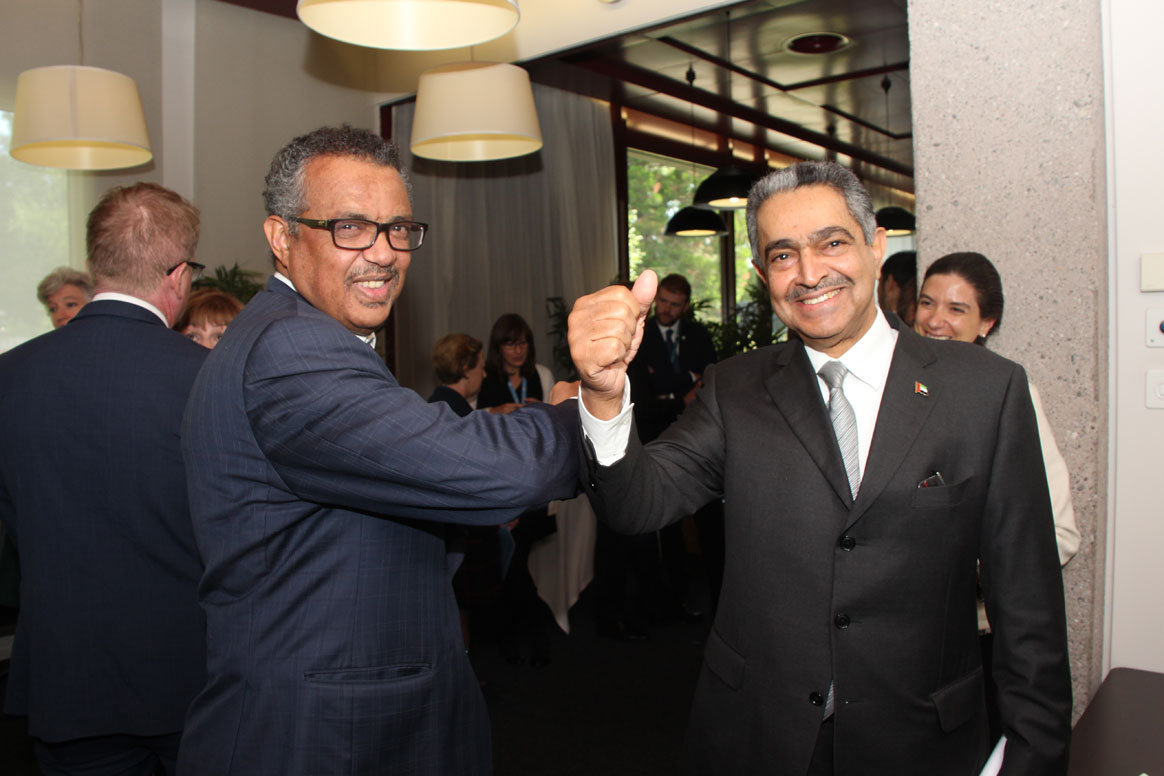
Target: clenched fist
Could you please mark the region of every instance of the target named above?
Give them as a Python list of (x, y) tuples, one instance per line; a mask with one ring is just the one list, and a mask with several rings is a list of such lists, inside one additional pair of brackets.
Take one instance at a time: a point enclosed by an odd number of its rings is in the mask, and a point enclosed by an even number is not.
[(617, 415), (621, 408), (627, 368), (637, 352), (643, 333), (644, 323), (655, 296), (658, 280), (654, 270), (645, 270), (637, 279), (631, 290), (621, 286), (611, 286), (577, 300), (568, 320), (568, 339), (571, 355), (581, 380), (581, 395), (588, 411), (598, 419), (608, 419)]

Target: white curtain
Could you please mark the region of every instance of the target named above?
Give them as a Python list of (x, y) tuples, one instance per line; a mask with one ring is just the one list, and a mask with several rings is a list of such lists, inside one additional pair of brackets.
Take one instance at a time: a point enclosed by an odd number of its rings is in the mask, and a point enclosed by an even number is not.
[(570, 307), (577, 297), (609, 284), (617, 274), (617, 225), (613, 142), (608, 105), (567, 92), (534, 84), (533, 91), (545, 144), (540, 152), (516, 159), (477, 163), (454, 163), (415, 158), (408, 152), (414, 102), (394, 108), (392, 132), (411, 178), (414, 217), (431, 225), (423, 247), (414, 253), (405, 288), (397, 305), (397, 378), (425, 396), (434, 385), (431, 364), (432, 343), (448, 332), (464, 332), (486, 342), (494, 319), (511, 311), (525, 318), (534, 332), (537, 360), (561, 376), (553, 358), (546, 298), (561, 295)]

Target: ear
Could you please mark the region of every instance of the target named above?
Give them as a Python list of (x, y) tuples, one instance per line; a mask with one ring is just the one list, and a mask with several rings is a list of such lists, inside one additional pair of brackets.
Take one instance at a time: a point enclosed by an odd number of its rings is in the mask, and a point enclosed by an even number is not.
[(991, 331), (996, 323), (996, 319), (983, 319), (980, 324), (979, 332), (979, 336), (985, 339)]
[(263, 226), (264, 232), (271, 250), (275, 257), (277, 267), (282, 274), (287, 275), (289, 270), (288, 263), (291, 236), (286, 223), (283, 219), (274, 215), (266, 217)]
[(871, 247), (873, 253), (876, 260), (876, 265), (878, 269), (878, 274), (880, 274), (880, 268), (885, 254), (887, 243), (887, 234), (885, 228), (881, 227), (877, 227), (875, 231)]
[(767, 279), (765, 275), (761, 270), (754, 260), (751, 264), (753, 270), (757, 277), (760, 281), (765, 287), (768, 285)]

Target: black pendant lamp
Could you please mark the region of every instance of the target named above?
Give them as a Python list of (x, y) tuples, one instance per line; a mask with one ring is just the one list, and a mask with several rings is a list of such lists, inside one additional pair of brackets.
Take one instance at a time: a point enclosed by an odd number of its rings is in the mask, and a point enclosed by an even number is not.
[(738, 210), (746, 208), (748, 193), (760, 176), (751, 170), (734, 165), (730, 165), (717, 170), (702, 182), (697, 189), (693, 200), (694, 206), (711, 210)]
[(713, 211), (692, 206), (687, 206), (678, 211), (668, 222), (664, 233), (669, 236), (692, 237), (722, 236), (727, 234), (727, 230), (723, 220), (719, 214)]
[(913, 214), (901, 207), (889, 206), (876, 211), (875, 217), (877, 226), (885, 228), (888, 236), (898, 236), (912, 234), (916, 229), (916, 220)]
[[(728, 234), (727, 227), (717, 212), (693, 206), (686, 206), (678, 211), (667, 223), (664, 232), (665, 236), (696, 237), (721, 236)], [(690, 87), (694, 85), (695, 75), (694, 68), (690, 65), (685, 77)], [(694, 106), (692, 102), (691, 113), (692, 146), (694, 147)], [(695, 165), (692, 161), (692, 183), (695, 178)]]

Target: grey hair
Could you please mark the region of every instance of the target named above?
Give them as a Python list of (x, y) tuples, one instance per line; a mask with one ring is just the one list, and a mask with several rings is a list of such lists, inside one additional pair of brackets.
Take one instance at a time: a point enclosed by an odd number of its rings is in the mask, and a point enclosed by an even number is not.
[(309, 162), (316, 158), (326, 156), (351, 157), (393, 168), (402, 176), (407, 192), (411, 195), (410, 182), (403, 168), (398, 150), (393, 143), (368, 130), (355, 128), (345, 124), (339, 127), (323, 127), (294, 139), (280, 150), (273, 159), (265, 180), (264, 202), (267, 214), (278, 216), (288, 221), (288, 231), (293, 234), (297, 231), (297, 223), (289, 220), (300, 215), (306, 210), (305, 171)]
[(771, 172), (757, 182), (750, 190), (746, 213), (747, 230), (754, 264), (763, 273), (765, 268), (763, 258), (760, 252), (757, 213), (761, 206), (772, 196), (810, 186), (819, 185), (829, 186), (842, 196), (851, 215), (861, 228), (866, 245), (872, 245), (876, 231), (876, 220), (871, 197), (852, 171), (834, 162), (809, 161)]
[(72, 268), (63, 266), (55, 269), (38, 284), (37, 291), (37, 297), (41, 304), (47, 306), (49, 297), (57, 293), (66, 285), (72, 285), (80, 288), (90, 300), (95, 292), (88, 274)]

